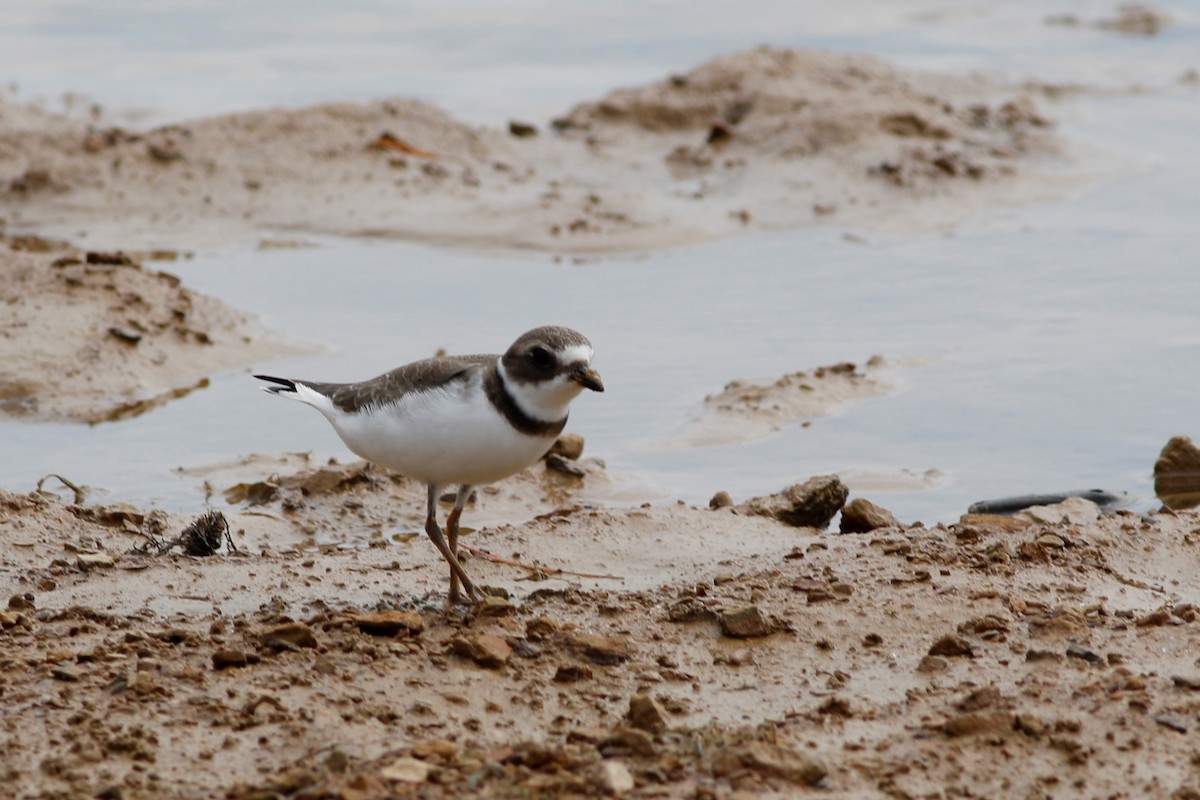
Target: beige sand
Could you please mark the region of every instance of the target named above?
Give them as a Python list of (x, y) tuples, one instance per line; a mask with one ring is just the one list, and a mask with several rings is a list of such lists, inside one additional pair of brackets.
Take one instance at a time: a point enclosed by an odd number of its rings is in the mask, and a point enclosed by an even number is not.
[[(445, 567), (417, 530), (421, 488), (359, 464), (312, 464), (303, 456), (258, 456), (200, 470), (240, 552), (206, 556), (144, 553), (150, 540), (176, 537), (190, 520), (156, 510), (0, 492), (0, 775), (0, 797), (510, 797), (617, 796), (699, 798), (793, 796), (815, 783), (832, 795), (861, 797), (1046, 796), (1197, 797), (1200, 787), (1192, 739), (1200, 716), (1194, 588), (1200, 520), (1193, 512), (1080, 516), (1080, 508), (1041, 511), (1035, 522), (984, 517), (936, 528), (899, 527), (835, 537), (757, 517), (677, 505), (622, 508), (639, 489), (586, 458), (574, 476), (539, 468), (482, 491), (468, 512), (466, 544), (514, 564), (468, 557), (471, 574), (512, 597), (471, 610), (444, 607)], [(984, 81), (908, 73), (867, 57), (757, 50), (572, 109), (555, 132), (526, 136), (467, 127), (431, 107), (404, 101), (232, 115), (137, 133), (20, 106), (0, 106), (0, 210), (11, 235), (0, 257), (6, 315), (0, 318), (0, 406), (9, 415), (94, 421), (142, 411), (213, 373), (286, 348), (253, 322), (143, 265), (40, 246), (15, 234), (25, 227), (99, 251), (195, 248), (236, 239), (300, 238), (311, 232), (393, 236), (464, 246), (590, 254), (656, 247), (822, 222), (912, 230), (951, 224), (973, 209), (1029, 200), (1057, 188), (1046, 172), (1071, 158), (1027, 93)], [(799, 378), (738, 387), (708, 406), (737, 418), (735, 438), (767, 432), (885, 389), (869, 375), (813, 406), (795, 403)], [(864, 473), (854, 490), (896, 480)], [(913, 486), (938, 480), (932, 473), (907, 476)]]

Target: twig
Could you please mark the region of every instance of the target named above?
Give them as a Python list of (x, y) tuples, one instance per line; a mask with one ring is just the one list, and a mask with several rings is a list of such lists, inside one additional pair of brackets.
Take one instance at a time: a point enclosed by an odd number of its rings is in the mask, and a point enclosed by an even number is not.
[(570, 571), (559, 568), (553, 568), (533, 566), (498, 556), (482, 549), (459, 543), (459, 548), (493, 562), (522, 569), (531, 572), (551, 576), (561, 575), (591, 579), (624, 580), (621, 576), (606, 574), (594, 574)]
[(74, 492), (74, 505), (82, 505), (86, 495), (86, 489), (80, 487), (75, 484), (61, 475), (52, 473), (42, 477), (37, 483), (36, 490), (39, 494), (43, 494), (43, 487), (46, 481), (51, 478), (56, 478), (65, 486)]

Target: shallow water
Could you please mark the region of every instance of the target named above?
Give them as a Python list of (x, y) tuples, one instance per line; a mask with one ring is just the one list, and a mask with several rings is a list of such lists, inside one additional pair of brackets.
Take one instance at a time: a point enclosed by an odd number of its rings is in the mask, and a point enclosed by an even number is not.
[[(1089, 94), (1053, 110), (1064, 136), (1086, 148), (1110, 177), (1067, 198), (983, 214), (945, 233), (887, 237), (834, 226), (743, 238), (661, 253), (576, 264), (536, 255), (500, 256), (433, 250), (395, 241), (304, 238), (318, 247), (280, 250), (233, 246), (169, 266), (193, 287), (260, 314), (272, 328), (327, 348), (319, 354), (253, 369), (330, 380), (363, 378), (444, 347), (451, 352), (501, 348), (525, 328), (557, 321), (591, 336), (608, 391), (576, 402), (570, 425), (614, 471), (645, 481), (648, 495), (703, 503), (719, 488), (740, 497), (767, 492), (814, 474), (938, 470), (934, 486), (918, 491), (861, 490), (906, 520), (950, 520), (983, 497), (1095, 487), (1132, 492), (1136, 508), (1150, 505), (1152, 462), (1170, 435), (1199, 435), (1196, 399), (1200, 394), (1200, 218), (1199, 93), (1175, 80), (1200, 60), (1195, 5), (1163, 6), (1179, 23), (1144, 40), (1044, 25), (1044, 14), (1066, 10), (1086, 19), (1113, 14), (1106, 4), (1002, 4), (1003, 8), (890, 4), (816, 14), (790, 3), (757, 3), (757, 13), (693, 14), (674, 3), (560, 7), (529, 3), (502, 15), (489, 4), (459, 5), (451, 16), (432, 4), (358, 2), (335, 18), (323, 3), (217, 16), (235, 6), (216, 2), (186, 12), (195, 38), (171, 38), (181, 19), (140, 3), (106, 4), (109, 23), (93, 26), (91, 4), (16, 2), (0, 10), (0, 40), (27, 33), (13, 50), (24, 95), (79, 89), (117, 108), (153, 108), (155, 120), (244, 107), (399, 94), (424, 97), (466, 118), (496, 123), (510, 117), (540, 119), (622, 83), (654, 79), (708, 57), (758, 43), (874, 52), (911, 66), (951, 70), (988, 69), (1007, 75), (1121, 88), (1136, 80), (1159, 87), (1151, 93)], [(259, 394), (247, 372), (214, 376), (210, 387), (136, 419), (98, 427), (0, 424), (0, 486), (25, 491), (49, 471), (107, 490), (110, 497), (186, 510), (204, 505), (197, 479), (173, 471), (253, 453), (312, 449), (321, 455), (348, 455), (318, 414)], [(661, 447), (706, 395), (736, 377), (771, 377), (840, 360), (862, 361), (877, 353), (892, 363), (899, 391), (747, 445), (695, 449)]]

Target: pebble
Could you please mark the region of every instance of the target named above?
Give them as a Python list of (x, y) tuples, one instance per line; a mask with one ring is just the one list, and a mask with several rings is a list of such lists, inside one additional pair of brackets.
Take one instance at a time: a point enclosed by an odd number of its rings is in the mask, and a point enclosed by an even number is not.
[(361, 631), (370, 635), (381, 636), (396, 636), (402, 633), (410, 635), (422, 632), (424, 628), (423, 618), (418, 613), (409, 611), (385, 611), (387, 612), (355, 614), (351, 616), (351, 621)]
[(629, 725), (634, 728), (654, 734), (665, 731), (669, 723), (667, 712), (659, 702), (647, 694), (637, 694), (630, 699), (630, 706), (625, 718)]
[(78, 669), (71, 667), (56, 667), (51, 669), (50, 674), (54, 679), (65, 682), (78, 682), (82, 676)]
[(8, 599), (7, 608), (14, 611), (30, 611), (35, 610), (34, 598), (32, 594), (15, 594)]
[(900, 527), (899, 522), (889, 510), (862, 498), (856, 498), (842, 508), (842, 514), (839, 527), (842, 533), (866, 533), (881, 528)]
[(946, 721), (941, 727), (942, 731), (948, 736), (953, 737), (981, 734), (1002, 734), (1012, 732), (1015, 728), (1015, 717), (1012, 712), (1004, 711), (975, 711), (960, 714)]
[(772, 517), (786, 524), (799, 527), (825, 528), (833, 517), (841, 510), (850, 492), (836, 475), (815, 476), (803, 483), (793, 485), (774, 495), (753, 498), (742, 506), (746, 513)]
[(708, 506), (711, 509), (715, 510), (730, 507), (734, 505), (731, 495), (726, 491), (721, 490), (715, 493), (710, 500)]
[(316, 648), (318, 643), (313, 630), (306, 624), (298, 622), (293, 622), (272, 626), (259, 634), (259, 640), (263, 645), (279, 649), (304, 648)]
[(77, 555), (76, 564), (82, 571), (89, 571), (99, 569), (111, 568), (115, 566), (115, 562), (113, 558), (103, 553), (85, 553)]
[(565, 664), (558, 667), (553, 678), (554, 682), (559, 683), (572, 683), (581, 680), (589, 679), (593, 677), (592, 671), (586, 665), (579, 665)]
[(773, 632), (773, 626), (763, 615), (757, 606), (749, 605), (728, 610), (722, 613), (719, 619), (722, 632), (725, 636), (736, 638), (750, 638), (766, 636)]
[(933, 673), (946, 671), (949, 667), (949, 662), (944, 657), (933, 655), (927, 655), (922, 658), (917, 667), (917, 671), (923, 673)]
[(548, 452), (551, 455), (556, 455), (569, 460), (578, 460), (583, 454), (585, 443), (584, 437), (578, 434), (571, 433), (567, 433), (559, 436)]
[(720, 776), (732, 775), (747, 769), (765, 775), (782, 779), (798, 785), (813, 786), (821, 782), (829, 772), (819, 759), (786, 746), (765, 742), (753, 741), (724, 750), (714, 760), (714, 772)]
[(967, 641), (954, 634), (949, 634), (940, 638), (930, 647), (928, 654), (934, 656), (959, 657), (973, 657), (973, 649)]
[(610, 796), (619, 796), (632, 791), (635, 785), (634, 778), (624, 763), (616, 760), (606, 759), (599, 763), (596, 770), (596, 781), (601, 791)]
[(498, 668), (504, 666), (512, 656), (512, 650), (505, 640), (496, 635), (487, 633), (475, 633), (457, 637), (451, 641), (451, 650), (456, 654), (470, 659), (481, 666), (489, 668)]
[(568, 641), (570, 645), (582, 652), (584, 656), (594, 663), (604, 666), (609, 666), (626, 662), (629, 657), (629, 649), (627, 643), (621, 639), (604, 637), (588, 634), (573, 634)]
[(391, 781), (416, 784), (423, 783), (428, 779), (432, 768), (426, 762), (410, 757), (401, 757), (380, 770), (379, 774), (383, 779)]
[(508, 615), (512, 611), (512, 606), (508, 599), (499, 596), (489, 595), (485, 595), (475, 610), (476, 615), (480, 617), (496, 617)]
[(211, 658), (213, 669), (219, 671), (227, 668), (240, 667), (246, 667), (250, 662), (250, 658), (248, 654), (242, 650), (222, 649), (214, 652)]

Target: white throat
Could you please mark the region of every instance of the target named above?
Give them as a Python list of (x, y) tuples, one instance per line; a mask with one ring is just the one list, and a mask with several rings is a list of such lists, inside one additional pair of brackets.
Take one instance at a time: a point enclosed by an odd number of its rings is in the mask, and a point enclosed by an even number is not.
[(510, 379), (501, 361), (497, 361), (497, 369), (504, 386), (520, 410), (532, 419), (544, 422), (557, 422), (567, 416), (570, 402), (581, 393), (583, 386), (565, 375), (559, 375), (548, 381), (533, 383), (521, 383)]

